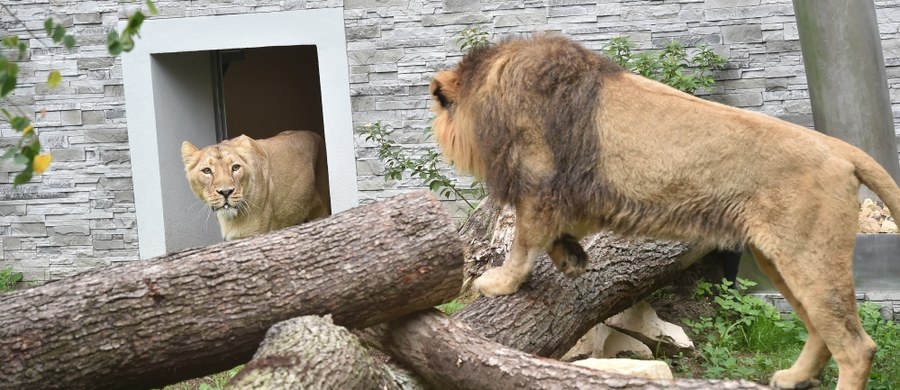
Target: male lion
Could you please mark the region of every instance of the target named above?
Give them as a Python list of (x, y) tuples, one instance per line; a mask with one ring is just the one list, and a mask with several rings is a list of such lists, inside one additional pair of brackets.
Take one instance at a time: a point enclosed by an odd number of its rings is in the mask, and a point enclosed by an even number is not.
[(195, 195), (210, 206), (216, 214), (224, 240), (234, 240), (302, 223), (306, 221), (326, 216), (330, 213), (330, 203), (323, 137), (309, 131), (284, 131), (271, 138), (255, 140), (244, 135), (199, 149), (187, 141), (183, 142), (181, 151), (187, 178)]
[(460, 170), (484, 179), (497, 200), (516, 207), (517, 222), (513, 245), (504, 266), (488, 270), (473, 286), (486, 296), (513, 294), (526, 279), (540, 251), (547, 251), (557, 268), (571, 277), (583, 273), (588, 259), (578, 240), (590, 232), (606, 229), (623, 234), (690, 241), (702, 248), (733, 248), (749, 245), (759, 265), (803, 319), (810, 336), (795, 365), (774, 374), (771, 384), (784, 389), (810, 386), (831, 355), (839, 366), (838, 389), (864, 388), (876, 346), (862, 328), (856, 309), (851, 263), (857, 225), (858, 189), (860, 181), (880, 195), (892, 210), (900, 210), (900, 190), (883, 168), (860, 150), (840, 140), (768, 116), (706, 101), (628, 72), (612, 62), (564, 38), (542, 35), (529, 38), (508, 40), (494, 46), (473, 50), (452, 70), (438, 73), (431, 84), (435, 134), (445, 156)]

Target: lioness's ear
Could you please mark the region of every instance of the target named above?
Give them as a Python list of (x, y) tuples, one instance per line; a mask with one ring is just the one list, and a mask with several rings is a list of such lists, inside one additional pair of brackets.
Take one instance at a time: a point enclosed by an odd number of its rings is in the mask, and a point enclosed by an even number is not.
[(456, 102), (458, 94), (458, 77), (456, 71), (444, 71), (436, 74), (430, 85), (430, 91), (432, 95), (443, 108), (447, 108)]
[(184, 165), (187, 167), (193, 162), (193, 155), (200, 150), (188, 141), (183, 141), (181, 148), (182, 157)]
[(250, 137), (244, 134), (240, 135), (230, 140), (231, 141), (236, 145), (253, 145), (255, 141)]

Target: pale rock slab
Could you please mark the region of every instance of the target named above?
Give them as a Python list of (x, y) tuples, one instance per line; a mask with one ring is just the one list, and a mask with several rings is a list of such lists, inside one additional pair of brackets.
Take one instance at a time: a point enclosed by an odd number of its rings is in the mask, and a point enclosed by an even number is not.
[(689, 354), (693, 352), (694, 345), (682, 328), (674, 324), (661, 320), (649, 303), (642, 301), (623, 312), (606, 320), (605, 324), (610, 327), (637, 339), (644, 343), (653, 351), (669, 356), (674, 356), (680, 353)]
[(593, 369), (600, 371), (631, 377), (637, 377), (652, 380), (673, 380), (673, 375), (671, 370), (665, 362), (654, 360), (620, 359), (607, 359), (590, 358), (573, 362), (572, 364)]

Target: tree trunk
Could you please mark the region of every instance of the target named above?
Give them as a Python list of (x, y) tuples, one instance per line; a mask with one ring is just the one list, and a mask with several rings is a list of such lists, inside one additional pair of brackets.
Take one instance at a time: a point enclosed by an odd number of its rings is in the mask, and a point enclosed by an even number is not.
[[(588, 271), (577, 279), (569, 279), (556, 270), (549, 258), (545, 254), (538, 260), (531, 277), (515, 295), (491, 298), (478, 298), (453, 316), (466, 323), (483, 336), (512, 348), (546, 357), (559, 358), (567, 351), (594, 325), (620, 312), (676, 278), (683, 268), (701, 258), (704, 251), (693, 250), (683, 243), (621, 238), (608, 233), (599, 233), (580, 240), (590, 259)], [(487, 199), (460, 230), (466, 246), (467, 285), (490, 264), (497, 265), (503, 262), (512, 240), (515, 220), (514, 211), (509, 208), (501, 209)]]
[(221, 371), (248, 361), (271, 325), (290, 318), (311, 314), (331, 314), (336, 324), (349, 327), (366, 327), (447, 301), (457, 295), (462, 278), (462, 247), (453, 223), (437, 199), (425, 191), (398, 196), (389, 200), (341, 213), (326, 219), (255, 237), (181, 252), (118, 267), (101, 269), (37, 287), (0, 295), (0, 388), (149, 388)]
[(317, 316), (304, 316), (278, 323), (271, 327), (253, 358), (226, 386), (227, 390), (284, 389), (362, 389), (366, 388), (391, 389), (422, 389), (426, 388), (413, 374), (399, 370), (382, 361), (369, 349), (362, 345), (358, 339), (345, 328), (332, 324), (331, 319)]
[(462, 323), (433, 311), (412, 314), (400, 319), (365, 330), (367, 338), (427, 380), (436, 388), (447, 389), (575, 389), (598, 388), (633, 389), (762, 389), (766, 387), (747, 381), (691, 380), (658, 381), (618, 376), (549, 359), (540, 358), (499, 344), (482, 337)]

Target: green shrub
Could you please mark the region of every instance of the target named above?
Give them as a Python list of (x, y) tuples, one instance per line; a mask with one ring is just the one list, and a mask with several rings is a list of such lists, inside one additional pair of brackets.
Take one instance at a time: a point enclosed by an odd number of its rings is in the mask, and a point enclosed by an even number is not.
[(15, 284), (19, 282), (23, 279), (23, 273), (19, 272), (14, 272), (10, 267), (0, 269), (0, 292), (4, 292), (12, 290)]
[(676, 41), (670, 42), (663, 50), (635, 52), (636, 45), (627, 38), (622, 36), (613, 38), (602, 48), (613, 60), (633, 73), (658, 81), (688, 93), (692, 93), (701, 88), (709, 88), (716, 82), (710, 73), (715, 69), (721, 69), (727, 63), (727, 59), (717, 54), (705, 46), (698, 47), (697, 52), (689, 56), (686, 48)]

